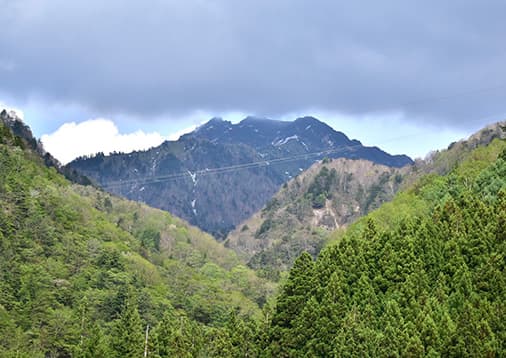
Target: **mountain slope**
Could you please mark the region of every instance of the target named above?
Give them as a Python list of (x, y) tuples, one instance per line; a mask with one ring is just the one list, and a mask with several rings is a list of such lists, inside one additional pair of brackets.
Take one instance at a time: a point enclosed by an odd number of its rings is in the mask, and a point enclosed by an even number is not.
[[(92, 185), (91, 181), (86, 177), (79, 174), (74, 170), (70, 168), (61, 166), (58, 160), (51, 155), (50, 153), (46, 152), (41, 143), (34, 137), (30, 128), (26, 125), (23, 122), (14, 111), (8, 111), (4, 109), (0, 113), (0, 122), (4, 127), (4, 131), (10, 131), (14, 136), (15, 140), (18, 140), (17, 144), (23, 147), (31, 150), (38, 154), (43, 159), (45, 166), (55, 168), (59, 173), (63, 175), (72, 182), (84, 185)], [(5, 132), (6, 136), (10, 133)]]
[(446, 176), (432, 174), (416, 180), (414, 186), (398, 195), (391, 203), (386, 204), (351, 226), (345, 233), (336, 233), (336, 241), (321, 252), (315, 263), (306, 252), (297, 259), (278, 299), (264, 349), (268, 356), (504, 356), (506, 352), (506, 325), (504, 319), (506, 312), (506, 264), (506, 142), (496, 139), (486, 146), (468, 151)]
[(290, 268), (294, 260), (304, 251), (316, 256), (324, 245), (330, 232), (336, 229), (343, 227), (393, 198), (409, 168), (393, 168), (362, 160), (340, 159), (331, 160), (327, 159), (314, 165), (286, 184), (268, 203), (261, 211), (242, 223), (228, 235), (225, 245), (235, 250), (253, 268), (260, 270), (275, 280), (279, 273)]
[[(238, 257), (210, 237), (167, 213), (109, 195), (94, 188), (72, 184), (51, 168), (46, 168), (38, 153), (27, 149), (27, 143), (0, 123), (0, 357), (117, 357), (142, 356), (145, 347), (151, 356), (208, 356), (212, 357), (259, 356), (505, 356), (506, 326), (504, 321), (506, 294), (506, 141), (496, 139), (472, 149), (468, 146), (447, 175), (427, 174), (415, 179), (392, 200), (350, 226), (347, 230), (333, 233), (332, 243), (321, 252), (316, 262), (306, 252), (297, 259), (274, 306), (266, 305), (263, 319), (250, 319), (258, 315), (256, 301), (262, 304), (271, 287), (238, 263)], [(332, 176), (319, 168), (315, 177), (321, 190)], [(319, 206), (318, 190), (310, 190), (312, 203)], [(372, 168), (371, 164), (361, 163), (358, 168)], [(144, 342), (146, 331), (149, 335), (148, 345)]]
[(446, 174), (470, 155), (476, 148), (486, 146), (495, 138), (506, 138), (506, 133), (503, 129), (505, 123), (496, 123), (485, 128), (467, 139), (452, 144), (445, 150), (431, 153), (425, 160), (418, 160), (414, 165), (401, 168), (388, 167), (361, 160), (337, 159), (318, 162), (285, 185), (262, 210), (240, 224), (229, 234), (225, 242), (226, 246), (233, 249), (252, 267), (273, 279), (277, 279), (280, 272), (289, 269), (296, 258), (305, 250), (315, 257), (327, 241), (329, 232), (335, 229), (344, 227), (386, 202), (390, 201), (399, 190), (408, 188), (427, 174), (440, 175)]
[[(237, 309), (245, 315), (255, 316), (273, 289), (273, 285), (256, 277), (252, 271), (243, 266), (235, 254), (218, 243), (210, 236), (165, 212), (109, 195), (90, 186), (86, 187), (70, 183), (53, 168), (47, 168), (38, 152), (31, 150), (27, 142), (0, 122), (0, 356), (39, 357), (97, 356), (120, 357), (123, 342), (128, 342), (128, 319), (135, 320), (135, 335), (142, 337), (146, 324), (155, 326), (167, 312), (176, 315), (180, 326), (189, 322), (189, 327), (224, 326), (231, 310)], [(107, 351), (97, 354), (97, 346)], [(96, 352), (84, 355), (84, 349)], [(143, 341), (134, 348), (143, 348)]]
[(67, 166), (91, 178), (111, 192), (133, 200), (145, 202), (152, 206), (166, 210), (221, 238), (235, 226), (261, 208), (282, 184), (307, 168), (317, 160), (326, 157), (363, 158), (387, 165), (399, 167), (412, 162), (407, 156), (392, 156), (374, 147), (363, 147), (359, 141), (349, 139), (343, 134), (334, 130), (325, 124), (311, 117), (300, 118), (293, 122), (285, 122), (249, 117), (235, 125), (217, 118), (211, 120), (193, 132), (182, 136), (178, 141), (166, 142), (160, 146), (147, 151), (127, 154), (99, 155), (89, 158), (79, 158)]

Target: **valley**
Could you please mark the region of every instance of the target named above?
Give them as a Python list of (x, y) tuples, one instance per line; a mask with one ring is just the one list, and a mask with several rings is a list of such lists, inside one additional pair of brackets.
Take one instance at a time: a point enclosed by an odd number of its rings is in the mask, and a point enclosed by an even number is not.
[[(112, 195), (95, 186), (80, 172), (62, 166), (36, 142), (29, 128), (16, 116), (2, 112), (0, 131), (0, 242), (1, 248), (0, 355), (8, 357), (112, 357), (139, 356), (144, 351), (158, 357), (179, 356), (334, 356), (368, 354), (372, 356), (433, 354), (465, 356), (503, 354), (506, 330), (502, 321), (506, 291), (504, 259), (506, 151), (504, 123), (498, 123), (410, 165), (394, 168), (362, 159), (324, 157), (286, 182), (262, 209), (238, 225), (223, 243), (167, 212)], [(189, 193), (201, 181), (196, 170), (189, 173)]]
[(1, 21), (0, 40), (0, 358), (372, 358), (506, 357), (506, 53), (504, 45), (506, 2), (376, 1), (200, 1), (0, 0)]
[(234, 124), (215, 117), (191, 133), (184, 135), (177, 141), (167, 141), (160, 146), (146, 151), (126, 154), (118, 153), (107, 156), (101, 154), (88, 158), (78, 158), (66, 166), (88, 177), (112, 193), (168, 211), (222, 240), (237, 225), (263, 207), (284, 183), (297, 175), (315, 162), (325, 157), (334, 158), (340, 157), (357, 159), (364, 158), (380, 164), (400, 167), (413, 162), (408, 156), (393, 156), (375, 147), (366, 147), (356, 140), (351, 140), (322, 122), (312, 117), (300, 118), (292, 122), (287, 122), (251, 117)]

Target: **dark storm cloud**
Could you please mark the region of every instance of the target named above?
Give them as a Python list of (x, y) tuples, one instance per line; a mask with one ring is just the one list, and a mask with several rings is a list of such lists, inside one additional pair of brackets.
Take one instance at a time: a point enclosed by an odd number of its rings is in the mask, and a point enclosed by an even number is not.
[(197, 109), (212, 111), (236, 111), (273, 115), (310, 109), (360, 114), (379, 111), (404, 111), (407, 118), (435, 121), (456, 125), (482, 117), (506, 112), (506, 20), (506, 3), (502, 1), (356, 1), (352, 2), (284, 0), (228, 1), (195, 0), (175, 1), (124, 1), (0, 0), (2, 15), (0, 38), (0, 91), (19, 98), (38, 97), (48, 101), (80, 104), (96, 111), (121, 112), (148, 117), (162, 113), (183, 114)]

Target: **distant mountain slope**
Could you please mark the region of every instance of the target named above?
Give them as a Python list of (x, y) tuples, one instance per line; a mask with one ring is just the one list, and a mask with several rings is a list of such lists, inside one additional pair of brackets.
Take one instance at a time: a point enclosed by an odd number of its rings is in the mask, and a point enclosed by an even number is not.
[[(193, 137), (207, 139), (214, 143), (245, 144), (257, 150), (264, 157), (268, 159), (298, 155), (313, 154), (317, 157), (325, 156), (335, 158), (342, 157), (356, 159), (367, 159), (379, 164), (395, 167), (401, 167), (411, 163), (411, 159), (404, 155), (390, 155), (376, 147), (365, 147), (357, 140), (351, 140), (344, 134), (335, 130), (326, 124), (313, 117), (305, 117), (299, 118), (294, 121), (278, 121), (262, 118), (248, 117), (237, 124), (215, 118), (191, 133), (182, 137)], [(298, 167), (292, 166), (296, 170), (285, 174), (286, 170), (280, 173), (290, 176), (297, 174)], [(329, 151), (320, 155), (316, 153)]]
[(418, 160), (414, 165), (401, 168), (387, 167), (363, 160), (336, 159), (320, 161), (287, 183), (267, 204), (264, 208), (237, 226), (227, 237), (225, 245), (233, 249), (253, 268), (260, 270), (271, 279), (276, 279), (279, 273), (291, 267), (295, 259), (305, 250), (315, 257), (328, 240), (328, 234), (333, 230), (344, 227), (386, 202), (390, 201), (400, 189), (406, 189), (428, 174), (441, 175), (447, 174), (456, 166), (463, 161), (478, 147), (487, 146), (492, 140), (506, 138), (505, 123), (496, 123), (485, 128), (465, 140), (453, 143), (445, 150), (431, 153), (425, 160)]
[(219, 237), (224, 237), (229, 230), (261, 208), (279, 188), (282, 184), (324, 157), (364, 158), (386, 165), (400, 167), (413, 162), (407, 156), (392, 156), (375, 147), (363, 147), (359, 141), (349, 139), (343, 134), (312, 117), (300, 118), (292, 122), (285, 122), (249, 117), (237, 124), (214, 118), (191, 133), (184, 135), (177, 141), (166, 142), (158, 147), (146, 151), (127, 154), (99, 155), (89, 158), (79, 158), (66, 166), (91, 178), (111, 192), (166, 210)]
[(491, 143), (494, 139), (506, 139), (506, 121), (493, 123), (475, 133), (468, 138), (457, 141), (450, 144), (447, 149), (439, 151), (432, 151), (424, 160), (417, 160), (413, 168), (413, 174), (410, 175), (409, 182), (413, 182), (421, 176), (429, 173), (434, 174), (444, 175), (448, 173), (456, 166), (467, 158), (476, 148), (486, 146)]
[(251, 267), (262, 271), (273, 279), (277, 279), (277, 274), (288, 269), (301, 252), (306, 251), (315, 256), (323, 246), (329, 233), (334, 230), (343, 227), (378, 207), (384, 202), (391, 200), (399, 188), (405, 175), (410, 171), (409, 167), (393, 168), (363, 160), (329, 159), (316, 163), (298, 176), (287, 183), (268, 203), (261, 211), (239, 225), (228, 235), (225, 245), (235, 250)]
[[(206, 328), (223, 326), (228, 319), (230, 311), (238, 310), (248, 316), (260, 315), (260, 307), (274, 290), (272, 284), (258, 277), (243, 265), (234, 252), (225, 248), (210, 236), (165, 212), (142, 204), (118, 198), (89, 186), (81, 186), (68, 181), (53, 168), (47, 168), (42, 157), (8, 127), (0, 122), (0, 357), (56, 357), (87, 356), (122, 357), (120, 346), (134, 337), (142, 337), (136, 349), (143, 348), (143, 333), (147, 324), (154, 326), (168, 313), (173, 314), (180, 331), (189, 329), (186, 322)], [(180, 332), (178, 340), (185, 339), (192, 334)], [(106, 353), (97, 354), (97, 346), (106, 349)], [(134, 323), (123, 321), (136, 316)], [(133, 333), (123, 332), (130, 325)]]

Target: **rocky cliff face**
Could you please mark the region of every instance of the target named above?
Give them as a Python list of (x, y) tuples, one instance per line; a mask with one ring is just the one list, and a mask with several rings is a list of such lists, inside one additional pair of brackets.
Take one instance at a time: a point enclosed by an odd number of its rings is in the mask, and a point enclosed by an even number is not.
[(356, 140), (351, 140), (341, 133), (312, 117), (300, 118), (292, 122), (287, 122), (249, 117), (237, 124), (214, 118), (193, 132), (183, 136), (177, 141), (165, 142), (160, 146), (146, 151), (127, 154), (99, 155), (89, 158), (80, 158), (70, 163), (68, 167), (90, 177), (109, 191), (131, 199), (145, 202), (152, 206), (166, 210), (213, 234), (218, 238), (222, 238), (238, 224), (260, 209), (279, 189), (282, 184), (296, 176), (317, 161), (325, 157), (363, 158), (394, 167), (400, 167), (413, 162), (407, 156), (392, 156), (375, 147), (366, 147)]

